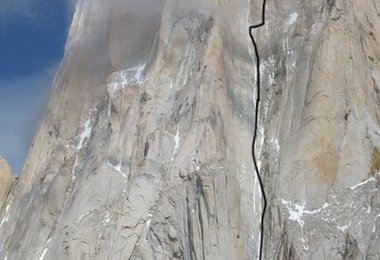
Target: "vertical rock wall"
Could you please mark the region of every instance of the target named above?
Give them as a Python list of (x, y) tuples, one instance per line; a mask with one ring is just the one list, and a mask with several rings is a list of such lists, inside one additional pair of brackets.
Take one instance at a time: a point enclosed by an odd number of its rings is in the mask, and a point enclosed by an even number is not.
[(266, 27), (255, 32), (261, 54), (263, 83), (260, 125), (262, 145), (255, 147), (260, 150), (261, 173), (264, 177), (269, 206), (265, 222), (265, 259), (378, 259), (380, 255), (379, 245), (380, 203), (378, 152), (380, 139), (379, 114), (379, 55), (380, 47), (378, 39), (380, 32), (379, 4), (375, 1), (268, 1)]
[(23, 174), (18, 185), (6, 225), (1, 229), (2, 257), (10, 259), (174, 259), (232, 259), (257, 258), (258, 253), (260, 205), (251, 152), (253, 125), (254, 66), (250, 51), (251, 45), (247, 31), (248, 26), (249, 2), (245, 1), (135, 1), (100, 1), (79, 1), (66, 47), (66, 54), (55, 80), (54, 90), (43, 122), (36, 137)]
[[(7, 207), (6, 202), (8, 197), (11, 190), (14, 179), (12, 175), (11, 169), (7, 161), (0, 156), (0, 211), (5, 213), (3, 214), (6, 214), (7, 209), (9, 212), (9, 207)], [(1, 220), (0, 225), (1, 226), (3, 222), (5, 221)]]
[[(7, 196), (1, 209), (0, 259), (259, 259), (261, 196), (254, 170), (251, 147), (255, 122), (255, 69), (253, 47), (248, 34), (248, 27), (261, 21), (262, 1), (238, 0), (234, 1), (136, 0), (80, 0), (78, 4), (66, 46), (66, 53), (55, 79), (53, 92), (43, 121), (33, 143), (23, 175)], [(263, 259), (379, 259), (380, 206), (379, 179), (380, 160), (379, 97), (380, 70), (379, 65), (380, 5), (370, 0), (359, 1), (321, 0), (315, 1), (267, 0), (265, 25), (253, 31), (260, 55), (261, 97), (258, 137), (255, 149), (268, 200), (268, 209), (265, 215)]]

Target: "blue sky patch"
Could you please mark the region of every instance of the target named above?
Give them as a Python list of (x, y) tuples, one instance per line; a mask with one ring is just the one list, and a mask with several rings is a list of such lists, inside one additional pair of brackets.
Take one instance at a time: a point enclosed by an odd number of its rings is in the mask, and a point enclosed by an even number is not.
[(0, 154), (10, 163), (15, 174), (20, 174), (37, 126), (42, 115), (43, 108), (46, 103), (54, 74), (62, 57), (69, 24), (72, 18), (72, 8), (69, 0), (1, 0), (0, 9)]

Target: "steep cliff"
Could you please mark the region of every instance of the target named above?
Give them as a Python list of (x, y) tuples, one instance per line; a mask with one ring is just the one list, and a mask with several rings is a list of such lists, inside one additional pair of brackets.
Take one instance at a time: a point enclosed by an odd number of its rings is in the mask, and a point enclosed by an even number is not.
[(256, 147), (260, 151), (261, 173), (264, 178), (269, 207), (265, 221), (265, 259), (378, 259), (380, 255), (380, 180), (379, 176), (380, 114), (380, 66), (379, 62), (380, 48), (379, 40), (380, 30), (380, 4), (376, 1), (268, 1), (266, 28), (256, 30), (256, 36), (262, 57), (262, 104), (260, 108), (260, 122), (261, 144)]
[(125, 259), (142, 257), (146, 259), (199, 258), (224, 258), (229, 259), (254, 258), (257, 253), (257, 244), (260, 234), (257, 223), (260, 215), (259, 202), (255, 202), (255, 181), (251, 151), (254, 111), (253, 65), (247, 31), (249, 6), (247, 1), (224, 2), (202, 1), (135, 1), (79, 1), (66, 46), (66, 54), (55, 80), (53, 93), (44, 119), (34, 142), (23, 174), (17, 187), (7, 223), (1, 230), (3, 247), (1, 254), (9, 259)]
[(266, 4), (265, 26), (251, 30), (260, 55), (261, 102), (256, 112), (257, 82), (255, 53), (248, 28), (262, 21), (263, 2), (254, 0), (210, 0), (206, 1), (166, 0), (79, 0), (67, 41), (65, 55), (54, 81), (53, 92), (42, 123), (36, 136), (21, 178), (8, 194), (1, 212), (0, 243), (0, 259), (258, 259), (260, 254), (262, 196), (253, 162), (251, 146), (258, 112), (258, 134), (254, 149), (268, 204), (264, 222), (263, 259), (378, 259), (380, 255), (380, 137), (379, 120), (380, 48), (377, 37), (380, 33), (380, 5), (373, 1), (320, 1), (272, 0)]
[[(12, 175), (12, 172), (10, 167), (6, 160), (0, 156), (0, 212), (7, 211), (7, 206), (4, 205), (7, 203), (5, 203), (8, 197), (11, 190), (14, 179)], [(0, 223), (1, 226), (3, 222), (3, 219)], [(8, 209), (9, 211), (9, 206)]]

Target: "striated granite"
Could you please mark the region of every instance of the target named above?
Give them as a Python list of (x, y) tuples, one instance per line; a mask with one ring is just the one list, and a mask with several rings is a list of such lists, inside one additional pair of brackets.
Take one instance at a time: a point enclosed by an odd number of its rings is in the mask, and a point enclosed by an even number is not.
[[(19, 181), (7, 189), (1, 202), (0, 259), (259, 259), (262, 198), (254, 169), (251, 147), (255, 122), (256, 83), (254, 49), (248, 34), (248, 27), (261, 21), (262, 1), (250, 0), (143, 0), (79, 0), (67, 41), (65, 55), (55, 79), (50, 101)], [(265, 25), (252, 31), (260, 53), (261, 99), (259, 111), (258, 136), (255, 149), (268, 201), (268, 208), (265, 215), (263, 259), (378, 259), (380, 255), (380, 109), (380, 47), (377, 39), (380, 34), (380, 6), (376, 1), (330, 0), (274, 0), (267, 2)]]
[(17, 187), (7, 223), (1, 230), (1, 258), (16, 259), (188, 259), (198, 258), (239, 259), (257, 257), (257, 246), (260, 236), (258, 225), (260, 210), (251, 153), (254, 111), (253, 92), (253, 74), (254, 68), (247, 31), (249, 6), (248, 1), (177, 1), (79, 1), (67, 43), (65, 56), (55, 80), (53, 93), (40, 129), (36, 137), (22, 176)]
[[(6, 206), (4, 209), (4, 205), (11, 190), (14, 179), (12, 175), (12, 172), (10, 167), (8, 163), (5, 159), (0, 156), (0, 212), (4, 212), (4, 215), (7, 210)], [(0, 227), (2, 225), (3, 221), (3, 219), (0, 223)], [(9, 206), (8, 209), (9, 211)]]
[(266, 10), (267, 18), (265, 29), (256, 29), (256, 37), (261, 50), (263, 85), (259, 127), (261, 135), (259, 144), (256, 149), (260, 150), (261, 173), (264, 178), (269, 207), (265, 221), (265, 259), (380, 259), (380, 175), (379, 158), (380, 138), (380, 66), (379, 62), (380, 46), (378, 38), (380, 34), (380, 4), (376, 1), (338, 1), (268, 1)]

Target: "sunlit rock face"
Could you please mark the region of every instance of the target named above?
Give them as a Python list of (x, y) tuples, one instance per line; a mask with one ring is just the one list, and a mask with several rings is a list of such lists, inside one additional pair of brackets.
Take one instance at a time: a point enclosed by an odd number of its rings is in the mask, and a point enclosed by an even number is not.
[(267, 18), (265, 28), (255, 31), (262, 60), (262, 98), (259, 127), (262, 137), (256, 149), (260, 149), (261, 173), (264, 177), (269, 206), (265, 221), (265, 259), (380, 259), (380, 181), (379, 177), (380, 119), (380, 41), (380, 3), (376, 1), (338, 1), (268, 1), (266, 10)]
[[(261, 23), (262, 2), (254, 0), (209, 0), (205, 1), (169, 0), (80, 0), (77, 6), (67, 42), (65, 55), (55, 79), (52, 95), (20, 180), (9, 189), (1, 203), (0, 259), (259, 259), (262, 198), (254, 169), (251, 148), (255, 123), (256, 83), (254, 49), (248, 34), (249, 25)], [(379, 98), (380, 71), (379, 64), (380, 49), (377, 37), (380, 33), (379, 6), (375, 1), (311, 1), (276, 0), (267, 2), (265, 25), (253, 32), (260, 53), (261, 101), (259, 110), (258, 137), (255, 148), (268, 202), (268, 209), (265, 216), (263, 259), (378, 259), (380, 255), (380, 183), (379, 179), (380, 159)]]
[(87, 1), (79, 1), (67, 42), (65, 56), (55, 80), (53, 92), (43, 122), (34, 142), (23, 174), (17, 187), (8, 219), (1, 230), (2, 258), (15, 259), (185, 259), (201, 258), (230, 259), (256, 258), (258, 254), (260, 208), (259, 191), (256, 186), (251, 149), (254, 113), (254, 66), (248, 32), (250, 7), (248, 1), (136, 1)]
[[(7, 199), (11, 190), (12, 184), (14, 180), (11, 169), (8, 163), (5, 159), (0, 156), (0, 210), (3, 211), (7, 211), (7, 205), (4, 203)], [(4, 223), (5, 219), (0, 221), (0, 226)], [(9, 205), (8, 207), (8, 212), (9, 210)]]

